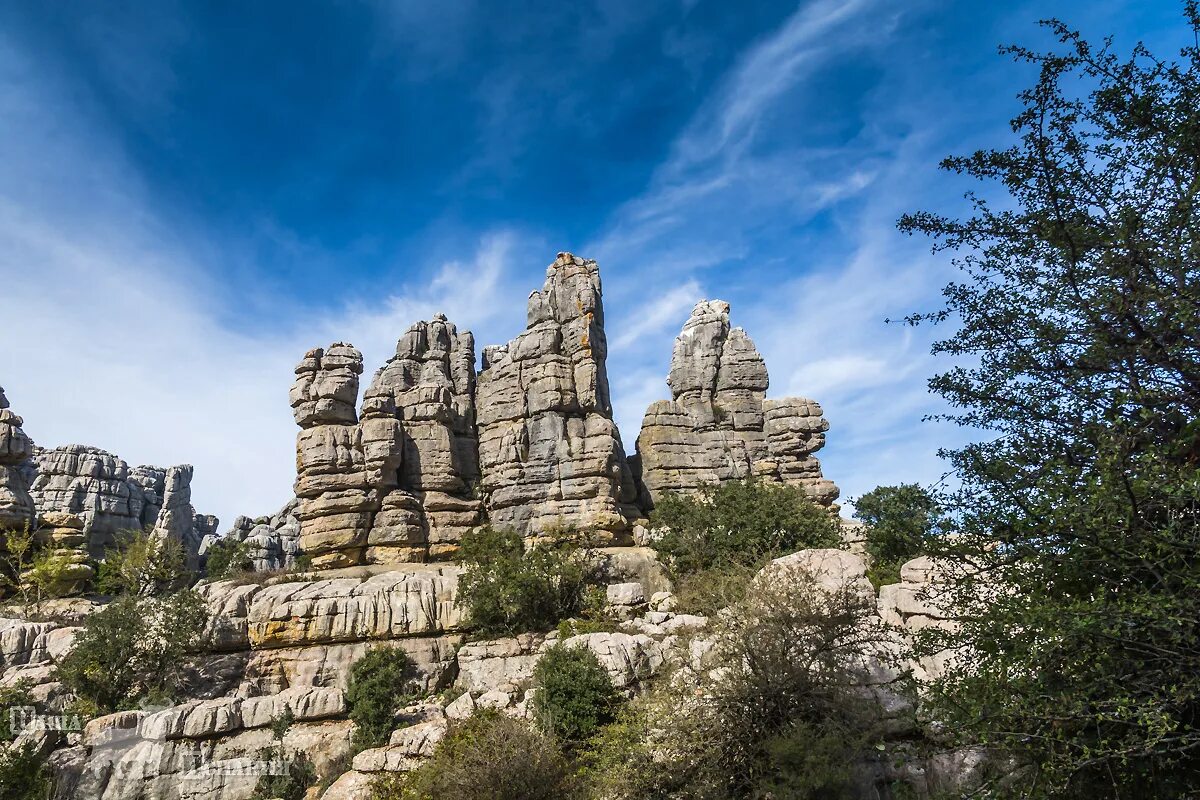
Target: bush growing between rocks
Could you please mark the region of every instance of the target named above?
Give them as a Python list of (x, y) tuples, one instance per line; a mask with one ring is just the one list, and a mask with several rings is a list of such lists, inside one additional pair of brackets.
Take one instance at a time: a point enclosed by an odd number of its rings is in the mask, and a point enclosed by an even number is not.
[(663, 532), (655, 546), (669, 560), (674, 571), (681, 575), (730, 564), (759, 565), (775, 557), (806, 548), (835, 547), (840, 540), (836, 522), (827, 510), (810, 501), (800, 490), (785, 485), (769, 484), (751, 479), (703, 487), (697, 496), (667, 493), (657, 502), (651, 517), (651, 528)]
[(350, 718), (355, 724), (354, 743), (357, 748), (364, 749), (386, 744), (395, 724), (395, 715), (399, 708), (415, 699), (418, 694), (412, 686), (412, 665), (406, 654), (398, 648), (381, 647), (370, 651), (353, 664), (346, 694)]
[(743, 601), (729, 610), (711, 655), (713, 668), (701, 673), (680, 672), (637, 707), (645, 717), (632, 723), (646, 738), (632, 746), (626, 736), (624, 755), (613, 756), (611, 739), (607, 763), (623, 762), (616, 772), (598, 779), (610, 798), (683, 797), (710, 800), (753, 797), (828, 798), (855, 797), (854, 768), (871, 757), (882, 740), (883, 724), (881, 708), (859, 690), (861, 660), (870, 654), (880, 655), (888, 633), (873, 615), (873, 599), (852, 585), (829, 591), (819, 588), (810, 574), (792, 569), (753, 583)]
[(394, 774), (377, 780), (371, 789), (374, 800), (578, 800), (583, 796), (571, 766), (553, 738), (521, 721), (490, 710), (478, 713), (467, 720), (453, 725), (431, 759), (407, 775)]
[(917, 484), (903, 484), (895, 486), (878, 486), (855, 501), (854, 517), (867, 525), (866, 549), (871, 561), (868, 577), (877, 588), (881, 585), (899, 581), (900, 567), (906, 562), (923, 554), (938, 522), (939, 504), (929, 492)]
[(172, 543), (158, 541), (144, 532), (123, 538), (129, 549), (110, 550), (101, 569), (100, 586), (117, 595), (115, 600), (87, 617), (72, 647), (55, 668), (56, 678), (75, 695), (81, 713), (96, 715), (167, 700), (180, 688), (186, 656), (198, 647), (209, 617), (206, 603), (194, 590), (177, 588), (188, 583), (191, 577), (184, 569), (182, 549)]
[(600, 727), (612, 722), (622, 698), (613, 686), (610, 676), (593, 652), (585, 647), (573, 647), (557, 644), (548, 649), (540, 658), (533, 672), (535, 690), (531, 704), (535, 718), (544, 730), (572, 747), (595, 734)]
[(52, 783), (49, 768), (30, 743), (25, 743), (19, 746), (5, 742), (0, 742), (0, 800), (47, 800), (51, 797)]
[(215, 581), (233, 578), (244, 573), (252, 571), (253, 564), (249, 557), (249, 549), (245, 542), (241, 542), (231, 539), (220, 539), (209, 548), (205, 557), (205, 573), (208, 578)]
[(466, 610), (472, 624), (485, 636), (510, 635), (522, 632), (550, 630), (562, 620), (579, 614), (584, 605), (591, 571), (581, 548), (569, 539), (562, 541), (548, 540), (527, 548), (518, 533), (486, 527), (463, 536), (459, 556), (464, 568), (458, 583), (458, 601)]
[(64, 595), (71, 582), (65, 578), (65, 573), (75, 565), (70, 558), (38, 546), (37, 537), (27, 522), (23, 529), (0, 532), (0, 588), (3, 594), (15, 596), (21, 605), (21, 612), (24, 618), (31, 620), (42, 619), (42, 605), (45, 600)]
[(297, 751), (289, 754), (284, 750), (283, 739), (294, 720), (294, 715), (289, 707), (280, 717), (273, 719), (270, 726), (276, 744), (259, 752), (260, 759), (274, 763), (283, 767), (283, 772), (261, 775), (251, 796), (251, 800), (302, 800), (308, 791), (317, 781), (315, 767), (305, 753)]
[(118, 533), (113, 547), (106, 549), (104, 559), (99, 567), (97, 585), (101, 592), (113, 595), (147, 597), (161, 596), (189, 585), (194, 577), (186, 570), (184, 550), (179, 543), (153, 535), (150, 531), (129, 530)]

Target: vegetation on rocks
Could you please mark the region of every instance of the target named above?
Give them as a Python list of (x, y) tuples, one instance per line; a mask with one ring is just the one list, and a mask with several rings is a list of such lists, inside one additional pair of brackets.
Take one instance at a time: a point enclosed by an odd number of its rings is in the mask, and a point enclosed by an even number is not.
[(898, 582), (900, 575), (900, 567), (906, 562), (926, 552), (928, 545), (927, 539), (934, 533), (940, 511), (937, 501), (929, 491), (916, 484), (903, 484), (895, 486), (879, 486), (856, 499), (854, 517), (867, 525), (866, 538), (866, 549), (871, 562), (869, 576), (875, 586)]
[(613, 720), (621, 699), (613, 685), (609, 675), (593, 652), (585, 647), (569, 647), (559, 644), (548, 649), (539, 660), (533, 674), (535, 690), (531, 706), (535, 718), (543, 729), (568, 745), (576, 745), (595, 734), (599, 728)]
[(15, 597), (26, 619), (41, 619), (44, 601), (66, 594), (64, 574), (73, 563), (64, 556), (39, 545), (36, 535), (27, 522), (21, 530), (0, 531), (0, 593)]
[(454, 724), (432, 758), (408, 775), (398, 774), (377, 780), (373, 788), (373, 800), (495, 800), (499, 798), (521, 798), (525, 800), (572, 800), (583, 797), (573, 769), (553, 738), (525, 722), (493, 711), (483, 711), (462, 722)]
[(0, 741), (0, 800), (47, 800), (51, 796), (52, 782), (50, 771), (45, 761), (38, 753), (33, 744), (27, 742), (20, 745)]
[(568, 536), (559, 540), (549, 539), (528, 547), (514, 531), (485, 527), (464, 536), (459, 554), (464, 569), (458, 583), (458, 601), (466, 610), (472, 625), (483, 635), (510, 635), (521, 632), (550, 630), (562, 620), (578, 615), (584, 607), (591, 571), (584, 551)]
[(657, 502), (649, 522), (658, 536), (655, 547), (675, 576), (681, 609), (707, 615), (740, 599), (751, 575), (771, 559), (805, 548), (836, 547), (840, 541), (837, 522), (826, 509), (812, 502), (798, 488), (751, 479), (704, 487), (697, 495), (667, 493)]
[(388, 647), (378, 647), (369, 652), (352, 665), (346, 696), (350, 718), (355, 724), (354, 745), (361, 749), (385, 744), (396, 724), (396, 714), (401, 707), (414, 699), (418, 694), (413, 686), (412, 663), (402, 649)]
[(180, 688), (181, 668), (188, 654), (198, 646), (209, 615), (201, 596), (186, 587), (189, 577), (184, 570), (181, 551), (170, 543), (157, 541), (145, 532), (125, 536), (120, 545), (108, 552), (100, 574), (100, 585), (117, 596), (114, 600), (87, 617), (71, 649), (55, 668), (56, 678), (75, 695), (82, 711), (97, 714), (166, 701)]

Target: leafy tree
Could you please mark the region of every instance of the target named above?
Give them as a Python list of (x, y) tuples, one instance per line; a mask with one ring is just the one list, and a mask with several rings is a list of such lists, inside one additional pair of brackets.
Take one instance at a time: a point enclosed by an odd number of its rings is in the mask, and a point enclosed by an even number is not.
[(149, 530), (128, 530), (117, 534), (114, 547), (106, 549), (104, 561), (100, 564), (97, 587), (107, 594), (147, 597), (165, 594), (188, 584), (193, 576), (189, 575), (185, 566), (185, 555), (181, 544), (155, 535)]
[(401, 706), (414, 699), (417, 694), (412, 681), (413, 666), (404, 651), (397, 648), (381, 647), (372, 650), (353, 664), (346, 696), (351, 720), (355, 723), (354, 744), (362, 749), (384, 745), (395, 725), (395, 715)]
[(56, 666), (56, 677), (95, 713), (106, 713), (168, 698), (180, 688), (181, 668), (188, 653), (198, 647), (208, 616), (204, 601), (193, 591), (181, 591), (162, 598), (121, 597), (87, 617), (73, 647)]
[(663, 532), (655, 547), (669, 559), (677, 573), (684, 574), (728, 564), (760, 564), (773, 557), (809, 547), (835, 547), (840, 541), (836, 523), (832, 516), (794, 487), (749, 479), (702, 487), (698, 496), (667, 493), (657, 502), (651, 517), (651, 528)]
[(246, 543), (226, 538), (217, 541), (210, 547), (205, 555), (205, 572), (207, 577), (213, 580), (222, 580), (233, 577), (252, 570), (253, 564), (249, 557), (249, 549)]
[(542, 728), (567, 744), (576, 745), (595, 734), (600, 727), (612, 721), (621, 699), (613, 685), (610, 676), (593, 652), (585, 647), (572, 647), (556, 644), (546, 651), (535, 666), (533, 677), (536, 689), (532, 702), (533, 713)]
[(582, 796), (570, 765), (553, 739), (524, 722), (493, 711), (484, 711), (453, 725), (431, 759), (406, 776), (381, 777), (372, 788), (373, 800), (571, 800)]
[(910, 322), (957, 320), (960, 327), (933, 350), (969, 364), (948, 369), (929, 383), (956, 408), (950, 419), (988, 433), (986, 440), (946, 453), (963, 484), (947, 501), (957, 535), (940, 543), (939, 553), (962, 565), (949, 599), (961, 611), (961, 630), (928, 646), (973, 646), (963, 668), (951, 672), (933, 694), (949, 731), (1013, 756), (1023, 767), (1003, 792), (1022, 797), (1183, 797), (1200, 785), (1200, 432), (1200, 50), (1200, 14), (1190, 1), (1184, 6), (1189, 32), (1179, 61), (1158, 60), (1139, 44), (1128, 58), (1088, 42), (1060, 21), (1043, 22), (1061, 46), (1050, 53), (1009, 46), (1002, 51), (1039, 69), (1038, 81), (1020, 96), (1024, 108), (1011, 124), (1019, 140), (1010, 147), (946, 159), (945, 169), (1000, 186), (1006, 195), (997, 205), (972, 193), (973, 215), (960, 220), (925, 212), (902, 217), (900, 229), (936, 236), (936, 249), (956, 250), (963, 279), (945, 288), (946, 308)]
[(936, 525), (939, 509), (936, 499), (924, 488), (916, 484), (903, 484), (896, 486), (880, 486), (866, 493), (855, 502), (854, 517), (869, 526), (866, 535), (866, 548), (872, 563), (870, 576), (875, 586), (898, 581), (900, 565), (926, 552), (926, 540)]
[(458, 555), (465, 569), (459, 579), (458, 600), (467, 610), (472, 624), (484, 635), (510, 635), (518, 632), (551, 629), (562, 620), (579, 614), (585, 603), (587, 589), (592, 570), (587, 566), (585, 553), (569, 541), (548, 541), (526, 548), (520, 536), (511, 530), (497, 530), (487, 527), (464, 535)]

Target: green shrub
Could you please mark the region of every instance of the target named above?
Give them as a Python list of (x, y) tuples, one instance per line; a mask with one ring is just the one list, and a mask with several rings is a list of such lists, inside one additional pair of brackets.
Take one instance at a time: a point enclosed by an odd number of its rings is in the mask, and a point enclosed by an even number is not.
[(520, 632), (550, 630), (561, 620), (579, 614), (584, 605), (590, 573), (583, 551), (571, 541), (547, 541), (526, 549), (520, 536), (512, 531), (483, 528), (464, 536), (459, 553), (464, 569), (459, 579), (458, 601), (466, 610), (472, 624), (484, 635), (510, 635)]
[(31, 743), (26, 743), (19, 746), (0, 746), (0, 800), (48, 800), (51, 796), (52, 784), (50, 770)]
[(560, 643), (548, 649), (539, 660), (533, 672), (535, 691), (532, 701), (532, 708), (535, 718), (543, 729), (567, 744), (573, 746), (594, 735), (600, 727), (612, 721), (622, 697), (615, 690), (609, 675), (592, 651), (584, 647), (566, 647)]
[(164, 595), (189, 585), (195, 577), (186, 570), (184, 550), (179, 543), (153, 535), (151, 531), (126, 530), (118, 533), (113, 547), (106, 549), (104, 560), (100, 564), (97, 585), (102, 592), (119, 596), (151, 597)]
[(731, 563), (697, 572), (689, 573), (678, 576), (675, 583), (676, 608), (678, 612), (712, 616), (722, 609), (742, 601), (759, 566)]
[(121, 597), (87, 617), (73, 647), (56, 666), (56, 678), (75, 694), (83, 713), (101, 714), (134, 707), (145, 701), (156, 701), (167, 698), (177, 689), (187, 654), (198, 646), (208, 618), (207, 608), (202, 598), (193, 591), (185, 590), (162, 597)]
[(697, 496), (668, 493), (658, 500), (651, 516), (651, 528), (661, 533), (655, 548), (667, 558), (676, 574), (683, 575), (730, 564), (759, 565), (772, 558), (805, 548), (836, 547), (840, 541), (837, 523), (828, 511), (812, 502), (799, 490), (786, 485), (770, 484), (751, 479), (703, 487)]
[(21, 679), (15, 685), (0, 687), (0, 746), (5, 742), (15, 738), (15, 733), (12, 729), (13, 718), (9, 709), (34, 706), (31, 692), (33, 685), (29, 679)]
[(15, 595), (22, 607), (21, 612), (26, 619), (40, 619), (42, 615), (42, 605), (45, 600), (62, 596), (75, 587), (76, 579), (70, 574), (76, 565), (70, 557), (39, 545), (38, 537), (27, 522), (22, 530), (0, 531), (0, 588), (0, 595)]
[[(597, 798), (683, 797), (707, 800), (775, 797), (829, 799), (850, 796), (854, 766), (873, 755), (884, 731), (881, 708), (859, 690), (858, 666), (866, 656), (882, 657), (888, 633), (873, 615), (873, 600), (851, 585), (831, 592), (817, 588), (814, 577), (796, 569), (750, 585), (744, 600), (727, 610), (709, 658), (712, 670), (698, 673), (686, 671), (675, 680), (662, 681), (637, 707), (645, 718), (634, 720), (634, 733), (624, 735), (627, 765), (592, 780), (604, 789)], [(603, 757), (609, 764), (621, 758), (619, 750)], [(641, 743), (630, 743), (640, 730)]]
[(493, 711), (484, 711), (453, 725), (431, 759), (406, 776), (395, 775), (379, 779), (371, 789), (374, 800), (573, 800), (583, 797), (571, 767), (555, 740), (524, 722)]
[(212, 580), (223, 580), (233, 578), (246, 572), (252, 571), (253, 564), (249, 557), (249, 549), (246, 543), (230, 539), (221, 539), (213, 544), (206, 553), (205, 568), (205, 575)]
[(369, 651), (353, 665), (346, 694), (350, 718), (355, 723), (354, 744), (361, 749), (379, 746), (386, 743), (395, 725), (395, 715), (399, 708), (415, 699), (417, 694), (412, 682), (412, 665), (404, 651), (398, 648), (382, 647)]
[(878, 486), (855, 501), (854, 517), (867, 525), (866, 548), (871, 560), (871, 569), (869, 575), (876, 586), (899, 581), (899, 568), (906, 562), (922, 554), (937, 523), (940, 508), (934, 497), (918, 484), (903, 484), (895, 486)]
[(251, 796), (251, 800), (303, 800), (310, 787), (316, 784), (317, 778), (315, 767), (309, 757), (302, 751), (286, 752), (283, 743), (284, 737), (295, 720), (294, 713), (287, 707), (282, 715), (272, 720), (270, 726), (275, 743), (272, 747), (261, 749), (258, 755), (260, 759), (282, 767), (282, 771), (261, 775)]

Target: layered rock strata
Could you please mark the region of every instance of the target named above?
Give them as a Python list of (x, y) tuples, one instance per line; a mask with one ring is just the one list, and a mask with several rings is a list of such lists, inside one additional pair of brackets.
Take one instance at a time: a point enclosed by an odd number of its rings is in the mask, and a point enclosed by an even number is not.
[(528, 298), (526, 331), (506, 345), (486, 348), (477, 393), (479, 448), (483, 490), (489, 520), (497, 527), (513, 528), (529, 538), (564, 526), (606, 533), (617, 541), (627, 538), (631, 520), (639, 516), (638, 493), (612, 414), (605, 360), (607, 355), (600, 276), (596, 262), (561, 252), (547, 270), (545, 285)]
[(214, 534), (206, 537), (201, 546), (201, 555), (205, 556), (210, 548), (219, 541), (226, 540), (244, 544), (247, 558), (254, 572), (265, 572), (292, 569), (296, 564), (296, 560), (300, 553), (299, 543), (300, 523), (295, 514), (299, 502), (293, 498), (275, 516), (252, 518), (241, 516), (236, 518), (231, 528), (219, 537)]
[(818, 503), (832, 506), (839, 489), (823, 476), (814, 452), (822, 447), (828, 425), (817, 402), (801, 398), (765, 399), (769, 381), (766, 365), (750, 337), (739, 327), (730, 327), (729, 304), (719, 300), (698, 302), (676, 340), (667, 381), (673, 399), (656, 401), (648, 407), (637, 442), (638, 466), (651, 503), (664, 492), (694, 493), (706, 485), (750, 477), (797, 486)]
[(359, 424), (356, 408), (362, 363), (361, 353), (346, 343), (310, 350), (296, 368), (296, 379), (289, 394), (295, 421), (302, 429), (297, 438), (296, 515), (300, 523), (299, 548), (311, 557), (314, 568), (331, 568), (361, 564), (365, 558), (368, 534), (380, 502), (381, 491), (396, 486), (401, 455), (399, 421), (381, 414)]
[(35, 512), (33, 500), (30, 494), (27, 471), (24, 466), (33, 452), (33, 443), (22, 429), (23, 419), (9, 409), (9, 403), (2, 388), (0, 388), (0, 530), (19, 530), (34, 523)]
[(476, 377), (474, 340), (470, 332), (461, 333), (440, 313), (432, 321), (415, 323), (398, 341), (395, 355), (375, 374), (363, 400), (364, 423), (375, 418), (399, 420), (399, 426), (389, 429), (400, 433), (401, 460), (396, 486), (385, 492), (367, 539), (367, 561), (373, 563), (437, 560), (453, 556), (464, 533), (481, 523), (482, 504), (476, 496), (480, 477), (475, 402)]

